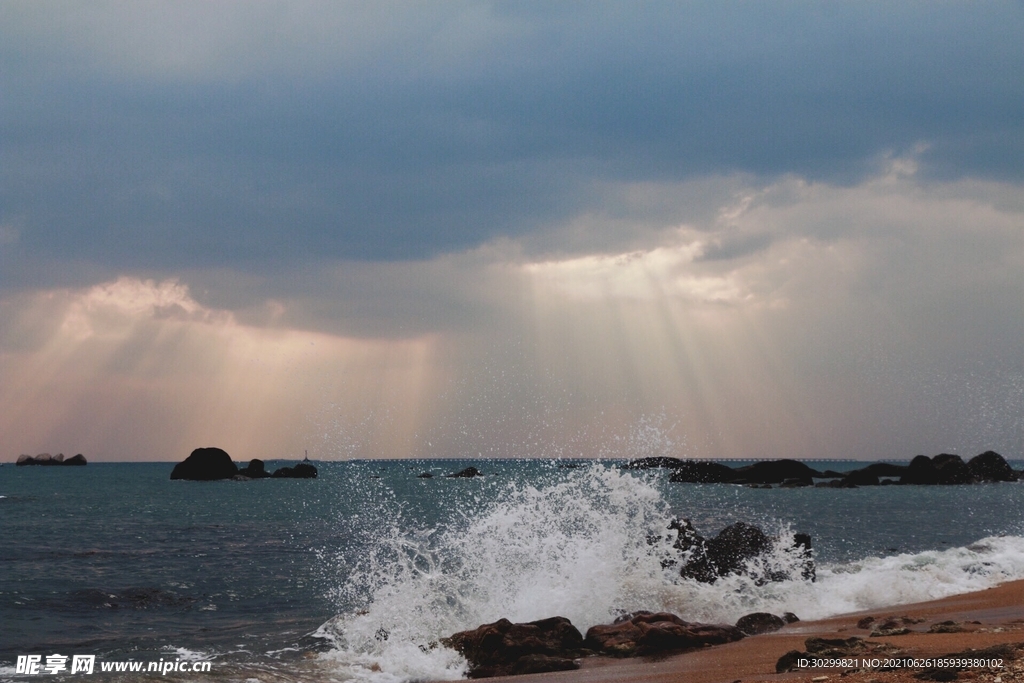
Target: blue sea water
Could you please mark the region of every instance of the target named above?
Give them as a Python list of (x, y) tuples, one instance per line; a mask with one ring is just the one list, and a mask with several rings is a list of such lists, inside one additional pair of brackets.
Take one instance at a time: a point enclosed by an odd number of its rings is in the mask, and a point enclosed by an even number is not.
[[(976, 590), (1024, 575), (1024, 484), (840, 489), (757, 489), (728, 485), (672, 484), (664, 471), (625, 471), (615, 462), (474, 460), (323, 462), (318, 479), (202, 482), (170, 481), (171, 463), (93, 463), (82, 469), (0, 466), (0, 680), (29, 680), (13, 670), (18, 654), (95, 654), (98, 660), (210, 660), (211, 674), (158, 676), (169, 680), (283, 681), (305, 679), (404, 681), (461, 677), (465, 664), (457, 654), (436, 644), (445, 635), (504, 617), (521, 621), (562, 614), (583, 630), (635, 609), (667, 609), (692, 620), (728, 622), (755, 610), (793, 611), (805, 619)], [(659, 539), (672, 517), (687, 517), (708, 536), (735, 521), (753, 522), (781, 538), (769, 562), (786, 567), (789, 541), (796, 531), (812, 534), (819, 580), (763, 584), (754, 577), (732, 577), (710, 586), (684, 581), (662, 562), (669, 551)], [(463, 480), (442, 476), (471, 464), (486, 476)], [(830, 462), (825, 467), (849, 470), (862, 464)]]

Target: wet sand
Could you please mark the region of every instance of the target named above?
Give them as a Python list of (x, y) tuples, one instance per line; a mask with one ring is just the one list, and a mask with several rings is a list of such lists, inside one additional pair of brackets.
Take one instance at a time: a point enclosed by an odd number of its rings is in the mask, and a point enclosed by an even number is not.
[[(1024, 643), (1024, 581), (1016, 581), (986, 590), (937, 600), (849, 614), (813, 622), (796, 622), (774, 633), (755, 636), (733, 643), (660, 659), (615, 659), (596, 657), (584, 659), (582, 669), (575, 671), (486, 679), (505, 682), (586, 683), (636, 682), (664, 683), (682, 681), (689, 683), (752, 683), (763, 681), (854, 683), (918, 683), (914, 676), (924, 669), (917, 667), (884, 670), (868, 668), (819, 668), (776, 674), (776, 662), (788, 651), (805, 649), (805, 640), (810, 637), (839, 638), (859, 637), (889, 650), (885, 655), (873, 654), (869, 657), (923, 658), (939, 656), (1006, 643)], [(1015, 661), (1005, 658), (1003, 670), (973, 667), (957, 671), (957, 680), (998, 683), (1024, 682), (1024, 652), (1024, 648), (1017, 652)], [(905, 624), (911, 633), (870, 638), (871, 628), (858, 628), (857, 621), (871, 615), (880, 622), (888, 617), (906, 617), (919, 622)], [(963, 631), (954, 633), (927, 633), (933, 625), (952, 620)]]

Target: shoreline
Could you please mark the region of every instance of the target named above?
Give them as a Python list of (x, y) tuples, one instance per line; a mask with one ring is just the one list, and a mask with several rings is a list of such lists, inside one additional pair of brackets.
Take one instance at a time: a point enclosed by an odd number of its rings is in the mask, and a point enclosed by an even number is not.
[[(936, 600), (844, 614), (817, 621), (795, 622), (774, 633), (752, 636), (736, 642), (656, 659), (617, 659), (599, 656), (584, 658), (580, 670), (482, 679), (505, 683), (592, 683), (635, 682), (666, 683), (680, 681), (691, 683), (753, 683), (779, 681), (799, 681), (821, 683), (841, 679), (849, 683), (910, 683), (921, 668), (874, 669), (812, 668), (785, 673), (776, 673), (776, 663), (782, 655), (793, 650), (804, 650), (807, 638), (848, 638), (852, 636), (894, 647), (899, 657), (933, 657), (1003, 644), (1024, 643), (1024, 580), (1016, 580), (977, 592), (960, 594)], [(959, 680), (994, 681), (999, 676), (1001, 683), (1024, 680), (1024, 658), (1005, 662), (1003, 671), (974, 668), (963, 669), (959, 674)], [(894, 616), (922, 620), (909, 626), (911, 633), (870, 638), (870, 630), (858, 627), (857, 622), (868, 615), (879, 620)], [(951, 633), (927, 633), (930, 626), (945, 621), (955, 621), (964, 631)]]

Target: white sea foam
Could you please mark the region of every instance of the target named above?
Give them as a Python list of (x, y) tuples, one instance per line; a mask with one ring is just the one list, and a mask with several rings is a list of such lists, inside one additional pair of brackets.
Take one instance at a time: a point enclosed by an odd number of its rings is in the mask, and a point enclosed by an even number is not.
[(767, 558), (749, 567), (749, 575), (726, 577), (711, 585), (681, 579), (677, 567), (663, 565), (673, 554), (666, 529), (672, 514), (653, 484), (613, 468), (597, 466), (565, 473), (561, 480), (546, 486), (511, 485), (482, 512), (458, 525), (423, 531), (401, 531), (398, 524), (367, 557), (342, 590), (363, 593), (365, 609), (336, 616), (316, 633), (335, 645), (323, 658), (343, 678), (384, 682), (451, 679), (463, 677), (467, 663), (456, 653), (437, 644), (442, 637), (502, 618), (523, 622), (558, 615), (567, 617), (583, 632), (592, 625), (609, 622), (621, 613), (640, 609), (672, 611), (689, 620), (730, 624), (749, 611), (796, 612), (803, 620), (936, 598), (985, 588), (1024, 576), (1024, 538), (1013, 536), (986, 538), (968, 547), (879, 558), (871, 557), (845, 565), (818, 565), (818, 580), (758, 581), (759, 574), (784, 571), (798, 578), (801, 558), (792, 549), (792, 530), (781, 526), (772, 531), (780, 538)]

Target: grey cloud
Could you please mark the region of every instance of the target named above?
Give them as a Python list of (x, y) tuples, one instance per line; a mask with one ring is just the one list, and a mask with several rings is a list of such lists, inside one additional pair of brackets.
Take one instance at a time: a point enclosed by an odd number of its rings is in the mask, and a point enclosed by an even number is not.
[(768, 248), (773, 240), (772, 235), (765, 233), (754, 234), (734, 237), (728, 236), (710, 243), (696, 260), (701, 261), (723, 261), (735, 259), (758, 253)]
[[(1024, 18), (1019, 4), (894, 3), (890, 5), (790, 2), (765, 4), (599, 3), (552, 7), (548, 4), (308, 4), (184, 5), (167, 4), (99, 5), (5, 5), (1, 24), (0, 224), (17, 215), (22, 227), (15, 257), (87, 261), (111, 268), (162, 269), (224, 266), (250, 270), (329, 259), (402, 260), (460, 251), (496, 238), (533, 236), (580, 215), (610, 210), (601, 188), (610, 183), (672, 182), (714, 174), (798, 175), (851, 183), (875, 169), (887, 150), (902, 154), (924, 140), (932, 146), (920, 156), (922, 176), (1022, 179), (1018, 152), (1024, 135), (1024, 54), (1018, 49)], [(683, 210), (664, 225), (691, 219)]]

